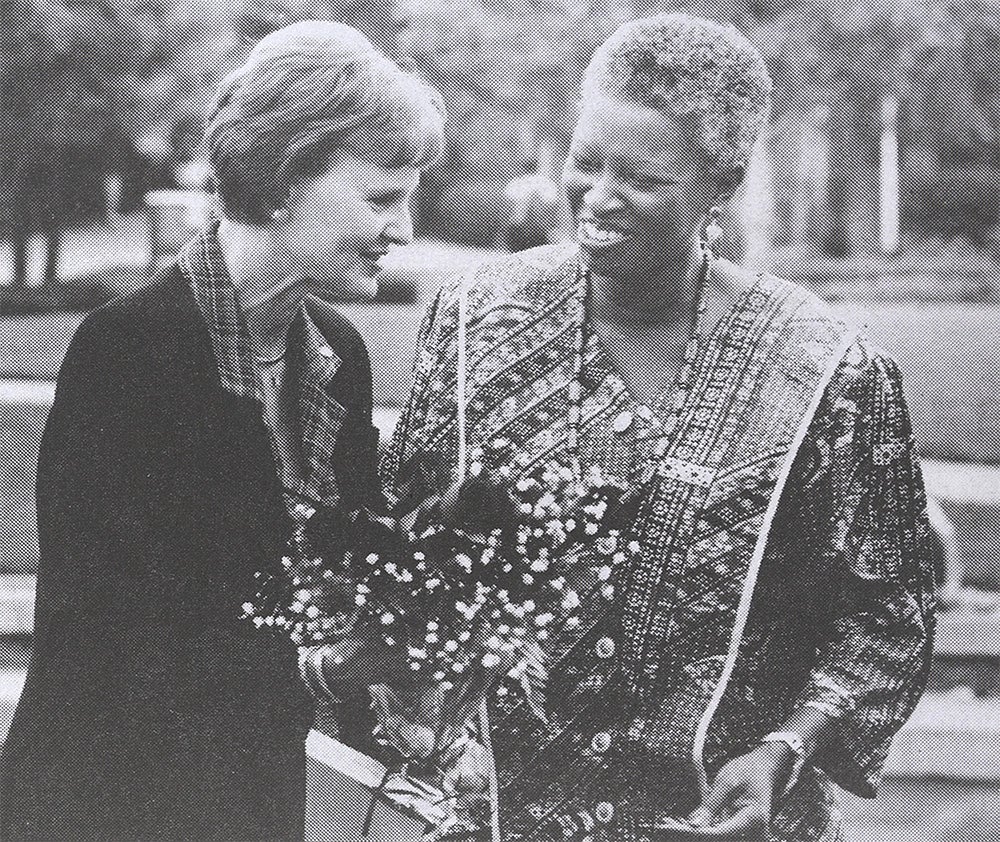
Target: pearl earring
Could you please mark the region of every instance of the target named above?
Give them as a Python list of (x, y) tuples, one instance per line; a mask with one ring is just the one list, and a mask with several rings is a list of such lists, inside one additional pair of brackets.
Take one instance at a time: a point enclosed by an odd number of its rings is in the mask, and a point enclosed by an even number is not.
[(286, 222), (289, 218), (289, 211), (283, 207), (279, 207), (273, 211), (271, 216), (273, 221), (278, 222)]
[(717, 206), (713, 206), (709, 211), (710, 219), (705, 230), (705, 243), (709, 248), (723, 235), (723, 229), (720, 222), (721, 209)]

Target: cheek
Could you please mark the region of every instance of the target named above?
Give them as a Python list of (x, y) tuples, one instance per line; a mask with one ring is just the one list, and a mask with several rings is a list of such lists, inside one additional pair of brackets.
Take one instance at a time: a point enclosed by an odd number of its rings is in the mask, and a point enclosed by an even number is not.
[(644, 219), (646, 228), (656, 232), (660, 237), (673, 240), (679, 238), (686, 240), (694, 232), (698, 225), (698, 217), (689, 203), (675, 201), (636, 201), (635, 205)]
[(349, 250), (364, 238), (367, 232), (365, 215), (358, 208), (339, 205), (334, 205), (313, 213), (300, 231), (301, 247), (306, 251), (313, 253), (326, 253), (332, 257), (336, 251)]
[(336, 202), (329, 204), (324, 215), (329, 232), (329, 236), (338, 240), (348, 241), (356, 237), (364, 218), (363, 209), (358, 202), (345, 203)]

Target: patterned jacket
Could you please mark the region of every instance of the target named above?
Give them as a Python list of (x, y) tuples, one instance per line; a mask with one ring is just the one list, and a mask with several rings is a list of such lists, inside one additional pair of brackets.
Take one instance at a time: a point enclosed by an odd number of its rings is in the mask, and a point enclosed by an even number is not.
[[(596, 336), (587, 337), (580, 446), (583, 462), (643, 487), (644, 498), (630, 537), (642, 545), (638, 561), (607, 571), (590, 550), (560, 560), (567, 578), (585, 598), (579, 626), (563, 629), (550, 640), (549, 722), (545, 725), (516, 700), (491, 702), (492, 739), (498, 773), (502, 839), (647, 839), (656, 814), (681, 814), (698, 804), (700, 789), (727, 759), (745, 752), (804, 703), (840, 719), (839, 739), (818, 755), (780, 806), (771, 831), (775, 840), (839, 840), (840, 824), (828, 779), (860, 795), (873, 795), (891, 738), (911, 712), (926, 682), (933, 628), (933, 580), (924, 492), (897, 366), (834, 319), (820, 301), (796, 285), (760, 274), (755, 278), (720, 260), (717, 269), (746, 290), (701, 346), (692, 387), (672, 436), (656, 438), (642, 419), (650, 414), (632, 397)], [(489, 263), (441, 291), (422, 324), (412, 394), (397, 429), (385, 476), (398, 495), (415, 498), (451, 483), (457, 466), (456, 381), (460, 288), (466, 288), (468, 380), (465, 423), (470, 447), (502, 435), (518, 443), (523, 472), (565, 450), (569, 384), (580, 323), (575, 246), (540, 248)], [(674, 395), (665, 393), (653, 408), (669, 405)]]

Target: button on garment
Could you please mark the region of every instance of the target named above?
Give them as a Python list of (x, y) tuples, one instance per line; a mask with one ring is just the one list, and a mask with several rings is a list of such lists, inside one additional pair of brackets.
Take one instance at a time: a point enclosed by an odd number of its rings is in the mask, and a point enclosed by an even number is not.
[(624, 433), (632, 425), (634, 418), (632, 412), (625, 410), (617, 415), (613, 422), (613, 428), (618, 433)]
[(595, 652), (598, 658), (605, 659), (612, 657), (615, 651), (615, 644), (613, 639), (609, 637), (603, 637), (598, 640), (595, 646)]
[(602, 731), (594, 735), (591, 742), (591, 749), (598, 754), (603, 754), (610, 748), (612, 741), (611, 735), (607, 732)]

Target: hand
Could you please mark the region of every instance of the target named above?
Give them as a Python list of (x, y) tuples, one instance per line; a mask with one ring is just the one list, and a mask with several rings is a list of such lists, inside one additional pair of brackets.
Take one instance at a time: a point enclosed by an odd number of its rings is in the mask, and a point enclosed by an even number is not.
[(441, 500), (441, 496), (436, 494), (425, 498), (418, 506), (410, 511), (398, 515), (396, 522), (396, 533), (403, 538), (418, 530), (418, 526), (422, 529), (438, 510)]
[(794, 762), (794, 755), (786, 745), (768, 743), (730, 761), (719, 771), (704, 802), (685, 819), (663, 819), (657, 823), (654, 837), (657, 842), (690, 842), (709, 839), (730, 842), (767, 842), (776, 793), (781, 792)]
[(413, 510), (397, 516), (397, 530), (399, 534), (406, 535), (432, 520), (438, 519), (447, 526), (460, 528), (470, 533), (486, 534), (497, 528), (506, 529), (516, 521), (518, 503), (501, 482), (481, 473), (455, 483), (441, 494), (427, 497)]

